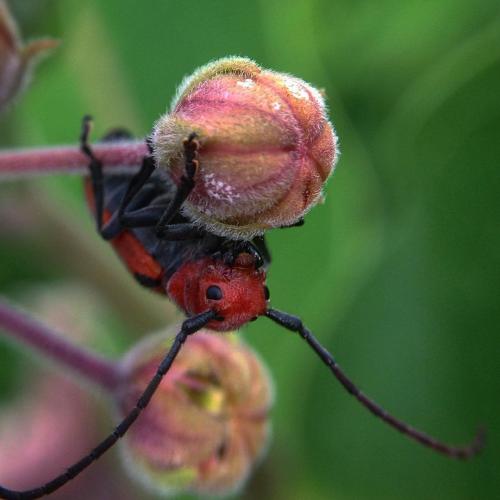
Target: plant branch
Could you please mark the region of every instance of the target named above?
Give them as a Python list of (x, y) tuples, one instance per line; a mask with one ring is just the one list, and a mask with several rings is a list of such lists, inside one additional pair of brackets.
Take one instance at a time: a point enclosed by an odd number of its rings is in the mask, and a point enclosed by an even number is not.
[(105, 389), (112, 390), (120, 380), (120, 371), (117, 364), (67, 340), (53, 330), (48, 326), (41, 323), (15, 307), (0, 296), (0, 328), (14, 340), (23, 344), (42, 354), (61, 365), (70, 369), (79, 375)]
[[(87, 172), (89, 160), (79, 149), (77, 145), (53, 147), (0, 151), (0, 179), (15, 179), (43, 174), (66, 173), (82, 174)], [(149, 153), (145, 141), (111, 143), (109, 144), (104, 143), (96, 144), (92, 146), (97, 157), (102, 161), (105, 168), (111, 167), (117, 169), (126, 170), (131, 167), (138, 167), (143, 157)]]

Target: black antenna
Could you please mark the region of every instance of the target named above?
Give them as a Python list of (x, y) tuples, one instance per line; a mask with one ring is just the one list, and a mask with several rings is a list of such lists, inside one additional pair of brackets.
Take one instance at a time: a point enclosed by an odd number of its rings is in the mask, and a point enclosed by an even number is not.
[(164, 376), (168, 371), (188, 336), (196, 332), (217, 316), (214, 311), (207, 311), (184, 321), (179, 332), (176, 336), (170, 349), (160, 364), (155, 374), (131, 411), (106, 439), (105, 439), (87, 455), (67, 469), (65, 472), (41, 486), (30, 490), (20, 491), (11, 490), (0, 486), (0, 498), (8, 500), (33, 500), (51, 494), (63, 486), (82, 472), (117, 442), (128, 430), (148, 404)]
[(347, 391), (372, 413), (383, 421), (403, 434), (425, 446), (452, 458), (461, 459), (468, 459), (480, 452), (484, 444), (484, 431), (480, 429), (470, 444), (464, 447), (455, 447), (447, 445), (395, 418), (359, 390), (343, 371), (332, 356), (303, 324), (300, 318), (291, 315), (287, 313), (272, 309), (268, 309), (265, 314), (269, 318), (278, 324), (291, 331), (298, 333), (309, 345), (320, 358), (330, 369), (334, 375)]

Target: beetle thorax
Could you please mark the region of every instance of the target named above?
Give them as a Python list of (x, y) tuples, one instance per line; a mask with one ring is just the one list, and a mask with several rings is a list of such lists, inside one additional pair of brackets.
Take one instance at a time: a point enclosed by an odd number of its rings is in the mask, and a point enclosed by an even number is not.
[(214, 310), (221, 319), (210, 322), (206, 327), (219, 331), (227, 331), (236, 329), (258, 316), (264, 314), (267, 306), (265, 287), (265, 272), (261, 269), (255, 269), (252, 261), (244, 258), (238, 258), (233, 265), (228, 265), (221, 260), (207, 257), (203, 259), (187, 262), (171, 277), (167, 284), (167, 292), (170, 298), (189, 316), (195, 315), (208, 310)]

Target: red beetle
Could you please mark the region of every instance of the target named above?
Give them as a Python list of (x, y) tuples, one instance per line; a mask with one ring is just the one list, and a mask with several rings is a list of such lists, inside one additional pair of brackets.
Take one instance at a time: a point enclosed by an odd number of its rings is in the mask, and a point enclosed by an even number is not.
[[(149, 172), (146, 181), (140, 178), (144, 171), (154, 169), (154, 163), (151, 156), (144, 157), (143, 168), (136, 174), (103, 174), (101, 164), (88, 145), (89, 119), (85, 119), (82, 136), (82, 150), (90, 159), (90, 178), (86, 182), (87, 198), (96, 218), (99, 233), (110, 242), (133, 275), (142, 285), (166, 295), (184, 311), (187, 317), (168, 352), (134, 408), (114, 430), (111, 434), (86, 456), (51, 481), (35, 489), (24, 491), (15, 491), (0, 486), (0, 498), (22, 500), (38, 498), (54, 492), (81, 472), (102, 455), (122, 437), (148, 404), (188, 336), (205, 327), (218, 331), (233, 330), (260, 316), (266, 316), (283, 327), (300, 335), (350, 394), (376, 416), (397, 430), (425, 446), (452, 458), (467, 459), (478, 453), (483, 445), (483, 433), (479, 431), (472, 443), (465, 447), (453, 447), (440, 442), (395, 418), (361, 392), (345, 374), (333, 357), (303, 324), (299, 318), (269, 307), (269, 292), (266, 286), (266, 266), (271, 262), (262, 236), (251, 241), (235, 241), (214, 235), (194, 225), (179, 213), (180, 202), (185, 196), (182, 186), (188, 185), (197, 167), (197, 143), (194, 133), (184, 141), (186, 182), (176, 189), (161, 170)], [(163, 219), (158, 232), (158, 214), (167, 214)], [(107, 138), (118, 139), (121, 134), (115, 133)]]

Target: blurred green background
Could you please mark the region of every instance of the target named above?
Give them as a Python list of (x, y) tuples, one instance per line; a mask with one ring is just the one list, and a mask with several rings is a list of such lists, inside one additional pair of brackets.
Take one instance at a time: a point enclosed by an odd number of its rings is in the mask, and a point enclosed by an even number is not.
[[(301, 316), (363, 390), (397, 416), (448, 442), (467, 442), (480, 422), (489, 430), (485, 453), (467, 464), (448, 460), (401, 437), (353, 402), (301, 341), (262, 318), (245, 329), (245, 336), (271, 368), (276, 384), (274, 436), (269, 455), (247, 486), (244, 498), (303, 499), (497, 499), (500, 489), (500, 397), (500, 350), (498, 338), (500, 267), (500, 7), (497, 0), (394, 1), (317, 0), (232, 2), (228, 1), (22, 0), (10, 3), (27, 38), (47, 34), (62, 39), (62, 46), (38, 69), (35, 80), (18, 105), (2, 116), (0, 127), (3, 147), (76, 143), (82, 114), (95, 116), (95, 137), (120, 124), (142, 137), (165, 110), (182, 76), (209, 60), (230, 54), (247, 55), (266, 67), (295, 74), (325, 90), (343, 153), (327, 189), (327, 203), (314, 209), (303, 228), (272, 232), (268, 237), (274, 260), (269, 279), (273, 306)], [(0, 291), (18, 300), (31, 285), (80, 277), (110, 304), (107, 332), (95, 340), (103, 351), (115, 354), (146, 331), (172, 318), (172, 309), (138, 287), (117, 264), (111, 250), (100, 242), (85, 211), (78, 178), (52, 178), (4, 186), (0, 193), (1, 207), (14, 207), (12, 220), (3, 216), (0, 251)], [(0, 389), (7, 399), (21, 387), (31, 360), (17, 349), (0, 342)], [(134, 317), (132, 303), (152, 314)]]

